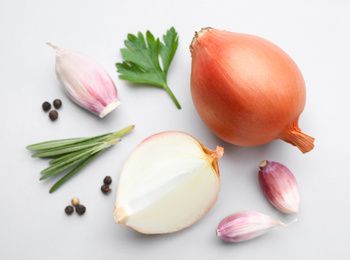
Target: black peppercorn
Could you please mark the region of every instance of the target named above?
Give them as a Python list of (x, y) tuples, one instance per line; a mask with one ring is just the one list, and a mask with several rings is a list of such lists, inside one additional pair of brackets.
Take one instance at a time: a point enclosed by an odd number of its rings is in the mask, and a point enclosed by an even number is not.
[(67, 215), (71, 215), (72, 214), (74, 210), (72, 206), (68, 206), (65, 208), (65, 212)]
[(54, 107), (57, 109), (59, 109), (62, 105), (62, 101), (59, 99), (55, 99), (53, 102)]
[(52, 110), (51, 112), (50, 110), (49, 116), (51, 120), (56, 120), (58, 117), (58, 112), (56, 110)]
[(42, 105), (43, 110), (46, 111), (50, 110), (51, 106), (51, 104), (50, 103), (46, 101), (46, 103), (45, 101)]
[(76, 206), (76, 211), (78, 215), (83, 215), (85, 213), (86, 209), (86, 207), (80, 204)]
[(111, 190), (108, 185), (105, 184), (101, 186), (101, 191), (105, 194), (109, 193)]
[(105, 177), (103, 182), (105, 183), (103, 184), (110, 185), (112, 181), (112, 178), (109, 176), (107, 176)]

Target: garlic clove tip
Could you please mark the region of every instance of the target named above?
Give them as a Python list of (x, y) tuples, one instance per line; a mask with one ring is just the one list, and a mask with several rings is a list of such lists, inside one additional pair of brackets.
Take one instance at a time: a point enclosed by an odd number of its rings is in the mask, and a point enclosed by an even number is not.
[(55, 50), (57, 51), (62, 48), (48, 41), (45, 43), (54, 49)]
[(278, 221), (278, 224), (284, 227), (287, 227), (291, 225), (296, 222), (297, 222), (298, 219), (297, 218), (288, 223), (284, 223), (280, 221)]

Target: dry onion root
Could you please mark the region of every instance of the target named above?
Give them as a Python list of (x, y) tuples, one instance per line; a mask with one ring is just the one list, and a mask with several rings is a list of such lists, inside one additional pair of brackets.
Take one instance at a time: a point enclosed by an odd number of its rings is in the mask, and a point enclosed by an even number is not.
[(168, 233), (178, 231), (191, 225), (200, 219), (214, 204), (218, 196), (220, 188), (220, 183), (218, 161), (223, 154), (223, 148), (219, 147), (214, 151), (205, 147), (194, 138), (186, 133), (172, 131), (157, 134), (148, 138), (135, 148), (128, 158), (124, 165), (119, 179), (114, 216), (116, 222), (134, 229), (141, 233), (152, 234)]
[(257, 36), (236, 33), (209, 28), (205, 28), (196, 33), (190, 47), (192, 56), (191, 91), (194, 104), (199, 115), (212, 132), (222, 139), (230, 143), (242, 146), (256, 146), (264, 144), (276, 139), (281, 139), (296, 146), (304, 153), (313, 149), (314, 138), (302, 133), (298, 125), (298, 119), (304, 108), (306, 99), (305, 83), (302, 75), (296, 64), (284, 51), (274, 44)]

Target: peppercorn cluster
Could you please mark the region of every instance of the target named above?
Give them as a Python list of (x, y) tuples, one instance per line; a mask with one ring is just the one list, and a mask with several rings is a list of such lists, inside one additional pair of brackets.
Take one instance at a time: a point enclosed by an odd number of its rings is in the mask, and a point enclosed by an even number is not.
[[(49, 113), (49, 118), (53, 121), (57, 119), (58, 118), (58, 114), (57, 110), (51, 110)], [(51, 104), (49, 102), (45, 101), (42, 105), (42, 109), (46, 112), (50, 110), (51, 108)], [(62, 101), (59, 99), (55, 99), (53, 102), (53, 106), (57, 109), (59, 109), (62, 105)]]
[[(73, 199), (71, 201), (72, 204), (75, 208), (76, 213), (79, 215), (83, 215), (85, 213), (86, 209), (86, 207), (85, 206), (80, 204), (80, 200), (76, 197), (73, 197)], [(70, 215), (74, 212), (74, 208), (70, 205), (68, 205), (65, 209), (65, 213), (68, 215)]]
[(106, 176), (103, 181), (104, 184), (101, 187), (101, 191), (105, 194), (109, 193), (111, 190), (109, 186), (112, 182), (112, 178), (110, 176)]

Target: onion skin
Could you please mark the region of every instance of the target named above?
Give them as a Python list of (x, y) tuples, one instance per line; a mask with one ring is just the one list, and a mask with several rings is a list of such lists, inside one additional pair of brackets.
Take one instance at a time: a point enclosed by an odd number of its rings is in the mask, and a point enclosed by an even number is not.
[(305, 106), (306, 98), (305, 82), (299, 69), (295, 63), (284, 51), (274, 44), (257, 36), (236, 33), (209, 28), (205, 28), (196, 33), (190, 47), (192, 56), (191, 89), (192, 98), (196, 109), (203, 121), (214, 134), (226, 141), (233, 144), (243, 146), (256, 146), (265, 144), (276, 139), (281, 139), (296, 146), (304, 153), (311, 151), (314, 146), (314, 138), (302, 133), (298, 125), (298, 119)]

